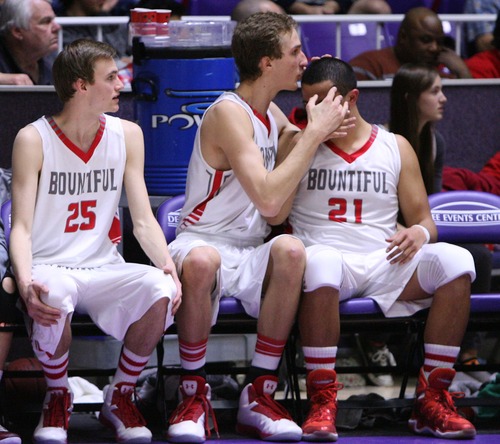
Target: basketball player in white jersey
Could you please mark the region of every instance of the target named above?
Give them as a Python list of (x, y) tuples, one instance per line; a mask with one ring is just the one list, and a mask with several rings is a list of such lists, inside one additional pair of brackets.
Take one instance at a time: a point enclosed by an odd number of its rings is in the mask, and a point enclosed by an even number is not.
[[(305, 358), (309, 396), (314, 398), (318, 388), (317, 380), (330, 375), (330, 396), (323, 396), (323, 405), (319, 402), (312, 408), (303, 426), (305, 439), (314, 440), (314, 436), (336, 440), (336, 393), (339, 388), (334, 370), (340, 331), (338, 307), (339, 301), (355, 297), (371, 297), (376, 301), (386, 316), (407, 316), (430, 306), (424, 337), (425, 361), (419, 375), (416, 403), (409, 424), (414, 433), (432, 435), (443, 438), (473, 438), (476, 432), (474, 426), (458, 413), (447, 390), (455, 374), (453, 368), (468, 321), (471, 282), (475, 277), (474, 263), (469, 252), (452, 244), (436, 243), (437, 231), (431, 215), (419, 165), (413, 149), (406, 139), (367, 122), (361, 116), (357, 107), (359, 92), (352, 68), (345, 62), (332, 58), (323, 58), (312, 63), (302, 78), (302, 93), (305, 100), (317, 95), (319, 101), (335, 85), (357, 122), (343, 139), (330, 140), (320, 145), (294, 196), (283, 208), (283, 213), (273, 222), (281, 222), (290, 211), (288, 219), (292, 232), (304, 242), (307, 250), (307, 264), (304, 282), (304, 295), (299, 316), (299, 327)], [(313, 330), (325, 332), (321, 342), (311, 334)], [(323, 431), (317, 432), (317, 418), (324, 420)], [(404, 225), (397, 229), (398, 212), (403, 216)]]
[[(143, 176), (144, 149), (142, 132), (137, 124), (104, 114), (118, 111), (122, 82), (118, 79), (114, 48), (104, 43), (81, 39), (70, 44), (58, 55), (53, 68), (54, 86), (64, 108), (55, 116), (44, 116), (21, 130), (16, 137), (13, 150), (11, 260), (24, 307), (30, 319), (33, 350), (44, 368), (47, 390), (40, 421), (34, 432), (35, 443), (66, 443), (68, 423), (72, 407), (72, 395), (69, 389), (67, 372), (72, 316), (75, 311), (87, 313), (104, 332), (124, 342), (117, 371), (105, 394), (99, 421), (113, 429), (119, 442), (148, 443), (153, 437), (131, 399), (137, 379), (180, 304), (181, 287), (162, 232), (151, 210)], [(141, 246), (155, 266), (124, 263), (109, 235), (124, 183), (135, 234)]]
[(294, 20), (289, 16), (276, 13), (257, 13), (238, 24), (233, 35), (232, 49), (239, 71), (241, 83), (234, 93), (225, 93), (206, 111), (197, 134), (188, 170), (185, 204), (181, 214), (176, 240), (170, 243), (170, 251), (177, 265), (183, 288), (183, 304), (176, 317), (182, 369), (179, 405), (170, 418), (168, 440), (176, 442), (205, 442), (210, 409), (210, 388), (206, 382), (204, 367), (209, 333), (217, 314), (218, 300), (221, 294), (237, 297), (251, 316), (258, 317), (257, 343), (249, 374), (240, 398), (237, 427), (240, 432), (271, 441), (300, 441), (302, 430), (273, 398), (277, 385), (276, 370), (297, 311), (306, 259), (304, 247), (298, 239), (285, 235), (263, 243), (270, 231), (265, 218), (276, 215), (307, 169), (318, 144), (330, 137), (344, 121), (348, 105), (340, 106), (341, 97), (334, 99), (335, 89), (331, 90), (319, 106), (311, 99), (307, 106), (310, 122), (293, 152), (274, 170), (279, 138), (285, 138), (298, 131), (272, 101), (279, 91), (296, 89), (307, 61), (302, 51)]

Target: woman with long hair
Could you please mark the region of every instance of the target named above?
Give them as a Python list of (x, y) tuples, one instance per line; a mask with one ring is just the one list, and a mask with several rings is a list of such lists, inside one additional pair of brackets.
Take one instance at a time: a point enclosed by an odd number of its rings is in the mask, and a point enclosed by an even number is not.
[(413, 147), (418, 157), (422, 174), (426, 188), (428, 194), (441, 191), (442, 179), (442, 170), (444, 165), (445, 149), (445, 143), (443, 137), (435, 128), (435, 123), (443, 118), (444, 108), (447, 100), (442, 88), (442, 81), (437, 71), (429, 65), (412, 63), (403, 65), (398, 71), (394, 77), (391, 89), (391, 99), (389, 131), (403, 135)]

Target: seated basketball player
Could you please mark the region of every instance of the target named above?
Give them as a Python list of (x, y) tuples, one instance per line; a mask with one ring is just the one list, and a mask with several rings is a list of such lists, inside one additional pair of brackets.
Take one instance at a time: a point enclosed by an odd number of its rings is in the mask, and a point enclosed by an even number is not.
[[(458, 413), (447, 390), (455, 374), (453, 368), (468, 321), (471, 282), (475, 277), (473, 258), (467, 250), (447, 243), (436, 243), (437, 231), (431, 216), (426, 192), (415, 152), (406, 139), (365, 121), (357, 108), (359, 93), (355, 75), (350, 65), (338, 59), (326, 57), (311, 63), (302, 77), (302, 93), (305, 101), (316, 96), (322, 101), (332, 87), (336, 87), (356, 120), (355, 127), (347, 130), (347, 137), (332, 139), (320, 145), (296, 192), (290, 199), (274, 222), (282, 222), (288, 214), (291, 232), (305, 243), (307, 254), (304, 289), (299, 325), (302, 345), (318, 350), (315, 359), (306, 359), (308, 396), (317, 400), (309, 414), (312, 421), (303, 425), (304, 435), (320, 438), (329, 435), (335, 441), (336, 392), (338, 388), (334, 367), (340, 332), (338, 301), (356, 297), (372, 297), (387, 317), (408, 316), (423, 308), (430, 307), (424, 336), (425, 360), (420, 372), (416, 390), (417, 397), (409, 425), (416, 434), (428, 434), (443, 438), (473, 438), (476, 433), (475, 427)], [(401, 210), (406, 229), (396, 230), (398, 214)], [(329, 374), (330, 396), (325, 395), (325, 378)], [(314, 339), (313, 332), (324, 331), (322, 342)], [(322, 422), (324, 429), (318, 430), (318, 422)]]
[[(153, 437), (132, 400), (135, 384), (162, 334), (171, 323), (181, 299), (180, 284), (161, 229), (152, 213), (143, 176), (144, 149), (142, 131), (136, 124), (105, 114), (118, 111), (120, 92), (124, 84), (118, 79), (114, 48), (104, 43), (81, 39), (70, 43), (56, 58), (53, 68), (54, 86), (64, 106), (59, 114), (43, 117), (21, 129), (15, 140), (13, 151), (11, 259), (21, 298), (31, 322), (31, 338), (34, 351), (42, 365), (48, 387), (39, 424), (34, 431), (34, 442), (39, 443), (66, 444), (69, 417), (72, 410), (72, 395), (69, 388), (67, 371), (71, 338), (71, 319), (75, 311), (88, 314), (103, 331), (124, 343), (117, 370), (105, 395), (99, 421), (113, 429), (119, 442), (148, 443)], [(125, 263), (108, 235), (120, 200), (122, 183), (125, 187), (136, 238), (155, 266)]]
[(285, 344), (295, 320), (300, 297), (306, 256), (302, 243), (295, 237), (283, 235), (264, 242), (270, 231), (266, 218), (277, 213), (303, 175), (319, 143), (329, 137), (342, 124), (348, 108), (340, 105), (341, 97), (334, 98), (335, 88), (318, 107), (313, 98), (307, 105), (310, 122), (292, 153), (274, 170), (275, 160), (279, 156), (278, 137), (296, 133), (297, 128), (289, 123), (286, 117), (272, 101), (280, 90), (294, 90), (307, 63), (293, 19), (285, 14), (259, 12), (238, 23), (233, 36), (232, 48), (241, 81), (235, 92), (224, 93), (206, 110), (197, 135), (188, 170), (185, 204), (181, 212), (177, 235), (170, 248), (183, 283), (184, 301), (176, 318), (182, 369), (179, 404), (170, 419), (168, 439), (177, 442), (203, 442), (206, 438), (211, 392), (206, 382), (204, 365), (210, 329), (217, 315), (218, 300), (223, 291), (239, 299), (249, 315), (258, 318), (256, 347), (251, 366), (240, 397), (237, 428), (241, 433), (254, 435), (264, 440), (283, 441), (300, 441), (303, 431), (273, 397), (277, 386), (277, 370)]

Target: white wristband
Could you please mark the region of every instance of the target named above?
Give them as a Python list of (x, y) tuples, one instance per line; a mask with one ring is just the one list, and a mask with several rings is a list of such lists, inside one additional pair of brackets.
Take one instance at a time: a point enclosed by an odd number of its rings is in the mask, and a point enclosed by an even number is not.
[(426, 242), (426, 244), (430, 242), (430, 234), (427, 228), (422, 225), (416, 224), (413, 226), (418, 227), (423, 231), (426, 238), (425, 244)]

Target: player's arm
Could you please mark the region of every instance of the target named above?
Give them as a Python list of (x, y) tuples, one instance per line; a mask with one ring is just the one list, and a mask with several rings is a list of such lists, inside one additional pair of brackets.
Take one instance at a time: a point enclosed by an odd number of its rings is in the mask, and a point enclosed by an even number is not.
[[(276, 167), (278, 167), (286, 158), (296, 145), (301, 136), (301, 132), (298, 128), (294, 131), (287, 131), (282, 133), (279, 138), (278, 145), (278, 149), (276, 161)], [(298, 188), (298, 184), (292, 191), (284, 203), (276, 216), (272, 217), (266, 217), (266, 221), (271, 225), (279, 225), (285, 222), (292, 208), (295, 197)]]
[(126, 143), (127, 157), (124, 178), (124, 184), (129, 208), (133, 224), (133, 232), (141, 247), (154, 265), (172, 276), (177, 286), (177, 293), (173, 303), (173, 312), (175, 313), (181, 298), (181, 285), (172, 259), (168, 251), (165, 237), (152, 211), (143, 174), (144, 168), (144, 146), (143, 133), (139, 126), (132, 122), (122, 120)]
[(316, 97), (311, 98), (308, 104), (308, 113), (310, 120), (308, 126), (294, 149), (279, 166), (272, 171), (267, 171), (262, 162), (262, 155), (253, 140), (253, 130), (250, 119), (241, 106), (229, 101), (223, 101), (210, 109), (205, 116), (202, 132), (202, 147), (207, 143), (211, 150), (221, 150), (247, 194), (264, 217), (273, 217), (277, 215), (284, 203), (305, 173), (314, 154), (319, 144), (330, 136), (341, 124), (347, 112), (347, 104), (341, 105), (341, 96), (335, 97), (335, 88), (333, 88), (320, 104), (316, 105)]
[(43, 303), (40, 296), (48, 292), (48, 288), (32, 280), (32, 228), (38, 183), (38, 179), (43, 161), (42, 142), (39, 133), (31, 124), (19, 131), (14, 142), (12, 158), (12, 227), (10, 237), (10, 258), (20, 295), (26, 306), (29, 315), (37, 322), (45, 326), (55, 323), (60, 316), (60, 311)]
[[(292, 124), (281, 110), (272, 102), (270, 108), (280, 130), (277, 155), (275, 168), (282, 164), (297, 144), (304, 133), (296, 125)], [(278, 214), (272, 217), (266, 217), (267, 222), (272, 225), (278, 225), (284, 222), (288, 216), (291, 210), (297, 189), (297, 186), (291, 191), (290, 195), (282, 206)], [(338, 138), (343, 137), (347, 134), (347, 130), (354, 126), (355, 117), (348, 117), (347, 113), (345, 118), (337, 130), (328, 137), (333, 138)]]
[(386, 251), (390, 252), (388, 259), (395, 263), (399, 262), (404, 263), (410, 260), (423, 245), (428, 242), (435, 242), (437, 238), (437, 230), (431, 215), (429, 204), (417, 157), (412, 147), (404, 137), (396, 135), (401, 159), (401, 171), (398, 186), (398, 196), (400, 209), (407, 227), (397, 232), (388, 240), (389, 245)]

